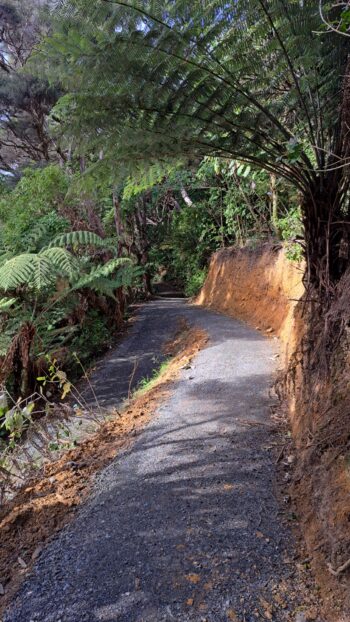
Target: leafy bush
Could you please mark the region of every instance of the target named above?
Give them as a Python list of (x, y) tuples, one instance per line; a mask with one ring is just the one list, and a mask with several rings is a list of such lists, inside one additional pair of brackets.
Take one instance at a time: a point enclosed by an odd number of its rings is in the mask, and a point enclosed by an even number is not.
[(301, 212), (299, 207), (289, 210), (284, 217), (278, 219), (278, 227), (282, 238), (286, 244), (286, 256), (292, 261), (301, 261), (303, 254), (303, 249), (301, 243), (303, 236), (303, 229), (301, 217)]
[(88, 311), (84, 319), (84, 323), (78, 334), (73, 339), (70, 346), (70, 349), (77, 352), (80, 360), (84, 363), (88, 362), (102, 352), (110, 342), (111, 338), (111, 330), (109, 325), (108, 327), (108, 318), (101, 315), (101, 313), (97, 310), (92, 310)]
[(193, 272), (189, 273), (185, 281), (184, 291), (185, 295), (190, 297), (195, 295), (199, 292), (203, 285), (207, 275), (207, 268), (198, 269)]
[(69, 180), (65, 172), (59, 166), (51, 165), (44, 168), (30, 169), (25, 170), (21, 179), (12, 191), (3, 192), (0, 199), (1, 241), (3, 246), (15, 253), (27, 250), (28, 246), (33, 246), (31, 239), (34, 229), (41, 223), (41, 233), (45, 228), (45, 236), (50, 237), (63, 231), (67, 226), (67, 221), (58, 212), (58, 208), (62, 205), (69, 187)]

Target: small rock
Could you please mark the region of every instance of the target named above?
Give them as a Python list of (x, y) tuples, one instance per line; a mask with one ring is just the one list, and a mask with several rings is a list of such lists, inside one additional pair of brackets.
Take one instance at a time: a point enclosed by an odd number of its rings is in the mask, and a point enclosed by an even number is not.
[(42, 552), (43, 549), (44, 548), (40, 545), (36, 547), (32, 555), (32, 560), (36, 560)]
[(305, 613), (304, 612), (301, 612), (297, 613), (295, 618), (295, 622), (307, 622), (307, 618)]
[(27, 568), (27, 565), (25, 561), (20, 557), (19, 556), (17, 560), (19, 564), (22, 568)]
[(5, 594), (5, 590), (2, 584), (0, 582), (0, 596), (4, 595)]

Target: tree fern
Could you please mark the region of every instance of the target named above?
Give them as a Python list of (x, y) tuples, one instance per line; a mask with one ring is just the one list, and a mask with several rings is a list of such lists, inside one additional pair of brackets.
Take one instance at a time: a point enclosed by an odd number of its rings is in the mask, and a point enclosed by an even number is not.
[[(93, 233), (85, 231), (78, 231), (63, 235), (56, 239), (56, 246), (51, 245), (37, 253), (24, 253), (7, 260), (0, 268), (0, 288), (4, 291), (13, 290), (24, 285), (37, 291), (41, 291), (54, 284), (58, 276), (67, 277), (70, 281), (79, 280), (80, 270), (78, 261), (74, 255), (60, 245), (68, 245), (87, 244), (102, 245), (103, 239)], [(92, 270), (99, 276), (106, 276), (128, 260), (116, 259)], [(88, 280), (88, 275), (81, 278)]]
[(141, 163), (152, 167), (156, 161), (170, 162), (180, 158), (193, 159), (207, 155), (239, 160), (284, 177), (300, 191), (304, 221), (309, 278), (321, 289), (328, 288), (332, 279), (337, 280), (349, 262), (339, 263), (339, 242), (348, 238), (347, 221), (350, 216), (348, 199), (349, 181), (347, 166), (350, 158), (349, 121), (349, 54), (347, 38), (331, 32), (319, 37), (320, 24), (319, 1), (315, 0), (301, 3), (297, 0), (238, 0), (232, 3), (210, 0), (202, 2), (143, 0), (114, 0), (91, 2), (87, 0), (66, 0), (62, 5), (54, 36), (45, 40), (40, 53), (51, 77), (61, 80), (69, 93), (58, 105), (56, 111), (66, 135), (79, 141), (81, 150), (89, 153), (103, 149), (104, 160), (117, 174), (128, 166), (139, 169)]
[(49, 258), (42, 254), (37, 254), (36, 256), (34, 255), (32, 259), (33, 263), (33, 267), (32, 274), (30, 281), (31, 281), (35, 290), (40, 291), (49, 286), (54, 282), (56, 278), (56, 274), (53, 269), (53, 265)]
[(117, 270), (131, 263), (131, 260), (128, 258), (116, 258), (118, 259), (113, 259), (106, 263), (98, 266), (94, 268), (87, 274), (79, 277), (77, 281), (73, 285), (73, 289), (80, 289), (88, 287), (94, 289), (94, 283), (98, 282), (99, 279), (103, 278), (105, 279), (115, 272)]
[(35, 289), (40, 289), (51, 284), (53, 276), (51, 263), (48, 258), (32, 253), (27, 253), (16, 256), (6, 262), (0, 269), (0, 288), (4, 291), (13, 290), (23, 285), (32, 285)]
[(91, 273), (88, 283), (89, 288), (97, 292), (115, 299), (115, 290), (121, 287), (134, 287), (138, 285), (141, 277), (144, 272), (142, 268), (133, 265), (129, 263), (125, 263), (119, 270), (116, 277), (109, 278), (105, 276), (94, 276)]
[(15, 298), (4, 298), (0, 299), (0, 313), (5, 313), (9, 311), (17, 301), (17, 299)]
[(141, 167), (133, 173), (133, 175), (128, 177), (123, 188), (123, 199), (127, 200), (142, 193), (158, 184), (166, 177), (179, 167), (181, 163), (172, 164), (163, 162), (154, 164), (149, 167)]
[(61, 275), (70, 279), (73, 279), (76, 275), (78, 271), (78, 263), (76, 259), (70, 252), (63, 248), (57, 247), (50, 247), (41, 251), (40, 255), (45, 257), (49, 259), (53, 266), (58, 270)]
[(21, 286), (25, 285), (40, 292), (54, 283), (58, 276), (64, 276), (68, 278), (73, 278), (77, 271), (77, 263), (73, 255), (64, 249), (60, 248), (48, 248), (37, 254), (33, 253), (21, 254), (7, 261), (0, 269), (0, 288), (4, 291), (13, 290)]
[(49, 246), (62, 247), (66, 247), (70, 246), (75, 247), (80, 245), (102, 247), (106, 247), (106, 241), (102, 238), (96, 234), (90, 231), (72, 231), (59, 236), (53, 239)]

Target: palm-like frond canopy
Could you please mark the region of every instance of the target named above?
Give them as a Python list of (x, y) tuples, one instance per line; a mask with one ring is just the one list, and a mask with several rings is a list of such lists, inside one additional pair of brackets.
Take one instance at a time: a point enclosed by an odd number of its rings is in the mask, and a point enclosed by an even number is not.
[[(75, 135), (82, 149), (103, 150), (105, 162), (108, 158), (117, 171), (127, 165), (186, 157), (190, 159), (210, 155), (246, 161), (279, 174), (294, 184), (304, 196), (304, 210), (307, 244), (314, 243), (321, 230), (320, 223), (345, 209), (348, 188), (349, 128), (346, 100), (350, 98), (348, 62), (349, 41), (335, 33), (322, 32), (317, 0), (238, 0), (229, 4), (218, 0), (175, 0), (99, 0), (95, 3), (85, 0), (67, 0), (61, 4), (59, 25), (53, 36), (44, 43), (41, 54), (43, 65), (49, 63), (49, 73), (62, 81), (69, 93), (56, 106), (54, 117), (59, 117), (68, 136)], [(309, 254), (324, 252), (310, 247)], [(309, 261), (319, 262), (316, 256)]]
[(272, 169), (304, 188), (316, 172), (333, 165), (339, 150), (340, 117), (335, 112), (340, 108), (342, 84), (347, 62), (348, 42), (332, 34), (320, 35), (320, 19), (317, 1), (244, 0), (226, 4), (216, 0), (205, 2), (166, 2), (129, 0), (122, 2), (101, 0), (95, 3), (73, 0), (63, 4), (61, 10), (64, 17), (63, 30), (56, 33), (48, 44), (50, 57), (68, 88), (69, 94), (60, 101), (56, 114), (64, 112), (67, 124), (89, 144), (100, 145), (120, 161), (165, 158), (211, 154), (240, 158)]

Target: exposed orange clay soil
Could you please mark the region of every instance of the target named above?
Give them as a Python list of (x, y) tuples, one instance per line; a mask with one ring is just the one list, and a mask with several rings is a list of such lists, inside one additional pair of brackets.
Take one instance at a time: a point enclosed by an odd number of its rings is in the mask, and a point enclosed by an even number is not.
[(196, 301), (197, 304), (204, 305), (229, 315), (243, 320), (269, 334), (278, 336), (281, 340), (285, 357), (287, 361), (295, 349), (296, 337), (294, 327), (295, 320), (294, 315), (295, 306), (305, 291), (302, 282), (304, 271), (304, 264), (294, 263), (287, 259), (283, 248), (279, 245), (264, 244), (256, 248), (237, 249), (233, 247), (221, 250), (214, 254), (211, 260), (207, 279)]
[(207, 336), (204, 331), (188, 327), (184, 322), (173, 340), (166, 345), (166, 354), (173, 357), (166, 369), (152, 384), (152, 388), (141, 394), (137, 394), (120, 413), (116, 413), (109, 421), (103, 424), (97, 433), (80, 443), (78, 447), (68, 452), (59, 460), (46, 466), (44, 472), (37, 478), (21, 489), (15, 497), (0, 511), (0, 578), (2, 595), (0, 605), (2, 611), (11, 599), (47, 541), (69, 521), (73, 518), (75, 512), (88, 496), (93, 482), (93, 476), (115, 458), (120, 451), (128, 447), (138, 433), (156, 412), (159, 405), (170, 393), (172, 383), (183, 368), (207, 342)]
[[(266, 334), (280, 338), (282, 348), (280, 381), (277, 385), (287, 412), (288, 425), (283, 434), (283, 449), (277, 459), (281, 472), (281, 487), (283, 495), (291, 499), (291, 513), (297, 516), (308, 550), (308, 561), (321, 588), (325, 605), (324, 618), (327, 622), (350, 622), (350, 400), (349, 395), (350, 333), (349, 328), (332, 350), (331, 367), (329, 373), (322, 379), (319, 368), (320, 362), (313, 354), (322, 324), (300, 301), (305, 292), (302, 281), (305, 266), (289, 262), (282, 247), (265, 244), (255, 249), (224, 249), (213, 255), (205, 284), (195, 302), (246, 321)], [(350, 325), (350, 273), (347, 281), (339, 285), (343, 293), (336, 303), (337, 308), (329, 311), (345, 326)]]
[(311, 374), (306, 364), (304, 373), (298, 362), (293, 398), (295, 413), (293, 420), (295, 447), (294, 452), (298, 458), (292, 481), (291, 491), (306, 541), (311, 560), (311, 564), (322, 591), (325, 602), (329, 604), (327, 621), (346, 622), (350, 621), (350, 442), (349, 351), (349, 345), (341, 341), (333, 352), (331, 373), (321, 383), (315, 371)]

